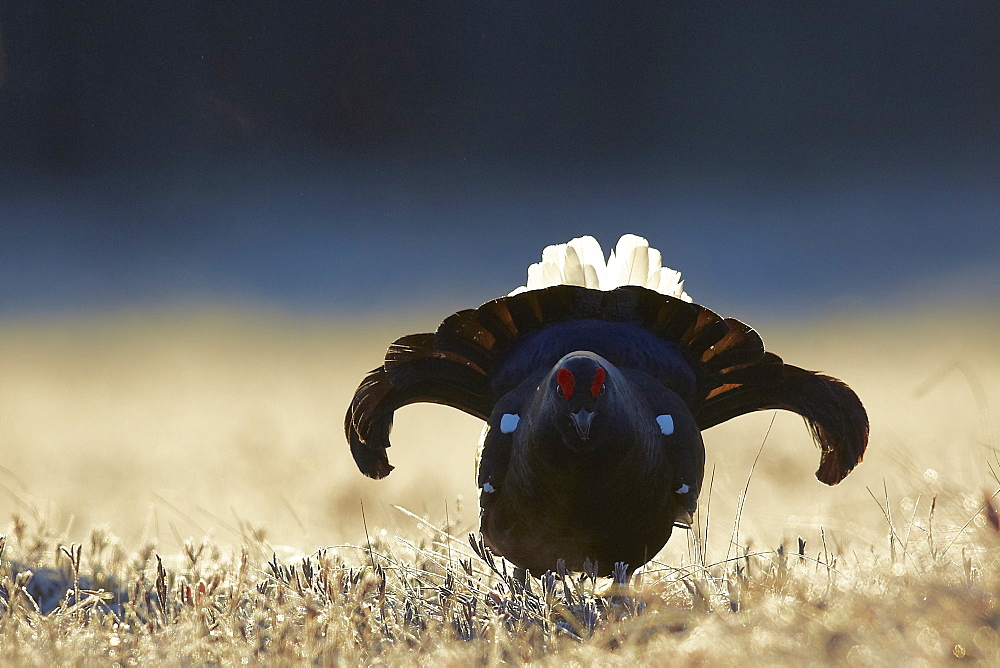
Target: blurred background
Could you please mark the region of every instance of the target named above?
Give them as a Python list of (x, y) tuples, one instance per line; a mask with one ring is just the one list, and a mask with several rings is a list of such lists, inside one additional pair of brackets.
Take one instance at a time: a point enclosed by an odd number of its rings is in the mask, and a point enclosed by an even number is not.
[(101, 1), (4, 3), (0, 13), (0, 315), (67, 312), (180, 302), (241, 302), (322, 313), (391, 312), (419, 301), (462, 304), (485, 301), (518, 285), (544, 245), (591, 232), (608, 247), (626, 230), (645, 235), (696, 285), (698, 298), (723, 310), (812, 311), (959, 296), (999, 290), (1000, 128), (1000, 6), (993, 2), (698, 3), (468, 2), (138, 3)]
[[(260, 518), (291, 541), (337, 540), (337, 527), (356, 526), (359, 497), (387, 506), (405, 498), (429, 513), (457, 493), (466, 494), (466, 520), (475, 524), (471, 451), (479, 425), (429, 407), (400, 420), (400, 435), (456, 450), (454, 467), (410, 449), (413, 469), (375, 488), (351, 470), (338, 425), (354, 387), (392, 339), (520, 286), (544, 245), (591, 233), (609, 249), (623, 232), (641, 233), (684, 275), (694, 300), (752, 323), (775, 323), (772, 338), (806, 354), (800, 365), (818, 367), (839, 350), (826, 369), (860, 386), (847, 372), (886, 369), (883, 353), (912, 375), (885, 390), (917, 403), (916, 390), (944, 393), (949, 401), (907, 407), (951, 411), (970, 429), (971, 468), (982, 472), (993, 386), (974, 388), (977, 365), (998, 360), (989, 339), (1000, 291), (1000, 4), (993, 2), (714, 3), (478, 2), (135, 3), (100, 1), (0, 3), (0, 444), (7, 460), (7, 508), (78, 516), (76, 531), (109, 517), (131, 538), (199, 533), (206, 526), (239, 532), (237, 517)], [(769, 417), (738, 446), (753, 459)], [(738, 496), (750, 462), (738, 459), (729, 502)], [(801, 449), (804, 432), (793, 418), (789, 438)], [(862, 484), (858, 503), (874, 510)]]

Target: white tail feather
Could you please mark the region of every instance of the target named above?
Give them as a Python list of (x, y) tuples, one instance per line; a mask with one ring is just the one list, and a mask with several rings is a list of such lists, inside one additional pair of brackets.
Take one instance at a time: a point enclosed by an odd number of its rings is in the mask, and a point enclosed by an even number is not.
[(585, 287), (586, 278), (582, 263), (576, 250), (571, 246), (567, 246), (565, 252), (565, 257), (562, 271), (564, 284)]
[(540, 289), (560, 284), (575, 285), (595, 289), (612, 290), (623, 285), (635, 285), (644, 287), (690, 302), (692, 298), (684, 291), (680, 273), (668, 267), (661, 267), (662, 255), (657, 249), (650, 247), (646, 239), (633, 234), (626, 234), (621, 237), (606, 261), (599, 242), (592, 236), (575, 238), (566, 243), (547, 246), (543, 251), (541, 262), (530, 265), (528, 271), (527, 284), (512, 291), (511, 296), (529, 290)]

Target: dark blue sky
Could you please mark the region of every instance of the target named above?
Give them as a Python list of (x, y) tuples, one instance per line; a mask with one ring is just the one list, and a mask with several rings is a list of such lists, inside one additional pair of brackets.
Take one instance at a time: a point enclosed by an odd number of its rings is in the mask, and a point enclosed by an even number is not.
[(425, 302), (471, 306), (517, 286), (545, 244), (592, 232), (608, 247), (624, 231), (644, 234), (687, 276), (695, 299), (727, 311), (810, 312), (913, 301), (927, 291), (936, 299), (1000, 298), (1000, 4), (994, 2), (692, 3), (419, 2), (385, 1), (319, 3), (51, 2), (0, 4), (0, 317), (189, 302), (265, 303), (282, 308), (336, 313), (387, 310)]

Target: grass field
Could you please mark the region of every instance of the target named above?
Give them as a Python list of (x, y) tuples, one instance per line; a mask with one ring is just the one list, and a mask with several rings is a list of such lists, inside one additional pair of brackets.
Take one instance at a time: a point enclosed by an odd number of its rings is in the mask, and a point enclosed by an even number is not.
[[(858, 314), (816, 322), (755, 322), (768, 347), (795, 364), (841, 377), (859, 393), (872, 419), (871, 443), (864, 463), (838, 487), (827, 488), (812, 477), (819, 458), (800, 419), (784, 412), (749, 415), (705, 432), (708, 466), (697, 532), (679, 532), (626, 594), (605, 582), (558, 576), (524, 591), (474, 553), (466, 536), (476, 528), (477, 508), (473, 466), (479, 421), (439, 406), (408, 407), (399, 413), (390, 456), (397, 469), (386, 481), (370, 481), (356, 471), (341, 432), (343, 413), (360, 378), (378, 363), (387, 343), (400, 334), (433, 328), (444, 310), (401, 320), (337, 321), (196, 310), (0, 323), (0, 518), (7, 524), (1, 574), (9, 598), (0, 617), (0, 662), (232, 663), (270, 661), (478, 663), (532, 661), (627, 664), (675, 661), (875, 664), (1000, 659), (1000, 523), (987, 500), (1000, 488), (995, 419), (1000, 412), (1000, 355), (994, 339), (1000, 311), (958, 307), (952, 312)], [(101, 600), (100, 589), (132, 597), (129, 603)], [(35, 608), (44, 593), (58, 608), (46, 615)], [(116, 615), (99, 612), (110, 602)]]

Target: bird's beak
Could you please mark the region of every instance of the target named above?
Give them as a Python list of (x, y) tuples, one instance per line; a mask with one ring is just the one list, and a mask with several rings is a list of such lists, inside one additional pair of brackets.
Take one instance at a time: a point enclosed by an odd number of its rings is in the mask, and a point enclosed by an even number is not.
[(590, 412), (583, 409), (575, 413), (570, 413), (571, 420), (581, 440), (588, 440), (592, 421), (597, 412)]

